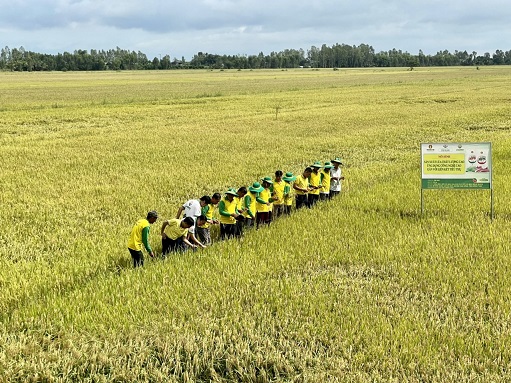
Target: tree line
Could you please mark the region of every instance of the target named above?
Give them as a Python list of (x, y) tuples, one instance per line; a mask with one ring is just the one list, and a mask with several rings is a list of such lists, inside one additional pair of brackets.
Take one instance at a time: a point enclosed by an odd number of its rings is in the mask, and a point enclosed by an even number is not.
[(440, 51), (433, 55), (426, 55), (421, 50), (415, 55), (395, 49), (376, 52), (372, 46), (365, 44), (356, 45), (338, 44), (330, 46), (323, 44), (320, 48), (313, 46), (308, 50), (298, 49), (287, 49), (283, 51), (266, 54), (262, 52), (257, 55), (222, 55), (199, 52), (188, 62), (183, 56), (181, 60), (166, 55), (149, 59), (146, 54), (119, 48), (106, 50), (76, 50), (72, 53), (47, 54), (28, 51), (23, 48), (2, 48), (0, 54), (0, 70), (15, 71), (80, 71), (176, 69), (180, 68), (193, 69), (264, 69), (311, 68), (335, 68), (390, 67), (464, 66), (503, 65), (511, 65), (511, 51), (496, 50), (492, 55), (488, 52), (480, 55), (476, 52), (456, 51), (452, 53), (447, 50)]

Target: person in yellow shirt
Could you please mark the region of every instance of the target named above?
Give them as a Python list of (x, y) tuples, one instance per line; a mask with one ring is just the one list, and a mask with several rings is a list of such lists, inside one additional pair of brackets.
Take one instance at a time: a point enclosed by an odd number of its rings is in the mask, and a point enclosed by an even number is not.
[(219, 217), (220, 225), (220, 239), (228, 239), (234, 237), (236, 234), (236, 219), (239, 215), (237, 208), (237, 201), (235, 201), (236, 196), (237, 198), (237, 193), (235, 189), (229, 188), (225, 194), (225, 197), (219, 202), (218, 207), (220, 218)]
[(275, 178), (273, 183), (270, 188), (271, 194), (273, 201), (273, 219), (281, 216), (284, 212), (284, 191), (286, 183), (282, 178), (283, 173), (280, 169), (275, 172)]
[(243, 214), (245, 218), (245, 227), (249, 228), (253, 226), (256, 218), (256, 199), (261, 191), (265, 190), (264, 189), (259, 182), (254, 182), (248, 189), (248, 193), (244, 196), (243, 203), (245, 209)]
[(196, 227), (196, 237), (205, 245), (209, 245), (212, 243), (211, 236), (211, 225), (215, 225), (220, 222), (214, 218), (214, 213), (217, 206), (221, 199), (221, 193), (214, 193), (211, 197), (210, 203), (202, 207), (201, 214), (206, 217), (206, 224)]
[(297, 177), (293, 184), (293, 188), (295, 192), (296, 209), (299, 209), (303, 207), (309, 207), (308, 202), (307, 196), (309, 191), (309, 178), (312, 172), (312, 167), (307, 167), (302, 174)]
[(247, 193), (247, 189), (244, 185), (238, 189), (237, 193), (237, 197), (235, 197), (236, 203), (236, 207), (239, 214), (237, 218), (236, 219), (236, 231), (235, 235), (240, 238), (243, 234), (243, 230), (245, 223), (245, 219), (244, 214), (246, 210), (245, 206), (244, 205), (244, 197), (245, 197)]
[(333, 167), (330, 162), (325, 162), (323, 169), (320, 174), (321, 176), (320, 200), (324, 201), (328, 199), (329, 199), (330, 188), (331, 180), (330, 171)]
[(144, 257), (142, 251), (142, 244), (151, 257), (154, 257), (154, 253), (149, 244), (148, 238), (149, 236), (150, 226), (156, 221), (158, 217), (158, 213), (155, 211), (149, 211), (145, 219), (141, 219), (136, 222), (131, 231), (128, 242), (128, 249), (131, 255), (133, 262), (134, 267), (143, 266), (144, 261)]
[[(179, 251), (185, 251), (185, 245), (195, 249), (197, 246), (206, 247), (200, 243), (194, 244), (188, 240), (189, 230), (195, 223), (193, 217), (186, 217), (182, 219), (175, 218), (164, 221), (161, 229), (162, 245), (162, 257), (165, 258), (168, 253), (172, 251), (176, 252)], [(205, 220), (205, 216), (201, 216), (196, 220), (202, 224)]]
[(295, 177), (292, 172), (287, 172), (283, 178), (284, 182), (285, 182), (284, 193), (284, 214), (289, 215), (291, 214), (292, 207), (293, 201), (293, 189), (291, 183), (292, 181), (293, 183), (296, 179), (296, 175)]
[(263, 189), (256, 198), (256, 229), (258, 229), (260, 225), (269, 225), (271, 221), (270, 211), (271, 205), (273, 201), (271, 197), (271, 193), (270, 188), (273, 183), (271, 177), (265, 177), (261, 180)]
[(322, 167), (321, 162), (317, 161), (312, 165), (312, 171), (309, 177), (309, 184), (310, 190), (308, 194), (308, 203), (309, 207), (313, 207), (318, 201), (321, 187), (321, 175), (319, 171)]

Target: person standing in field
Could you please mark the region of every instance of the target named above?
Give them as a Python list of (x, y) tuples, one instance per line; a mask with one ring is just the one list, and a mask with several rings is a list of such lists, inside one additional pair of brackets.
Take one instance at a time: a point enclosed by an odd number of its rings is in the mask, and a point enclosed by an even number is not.
[(342, 175), (340, 165), (343, 165), (342, 161), (339, 157), (335, 157), (337, 158), (330, 160), (334, 167), (330, 171), (331, 180), (330, 187), (330, 193), (329, 197), (332, 198), (338, 195), (341, 191), (341, 180), (346, 179)]
[(282, 180), (283, 173), (280, 169), (275, 172), (275, 179), (273, 183), (270, 188), (271, 194), (273, 201), (273, 218), (277, 218), (284, 213), (284, 197), (285, 181)]
[(237, 210), (239, 214), (237, 218), (236, 219), (236, 236), (240, 238), (243, 234), (243, 228), (245, 224), (244, 220), (245, 220), (244, 214), (246, 210), (245, 206), (244, 205), (244, 197), (245, 197), (247, 193), (247, 189), (244, 185), (238, 189), (237, 193), (237, 197), (235, 197), (236, 205)]
[(214, 219), (214, 214), (216, 207), (220, 201), (221, 197), (220, 193), (214, 193), (211, 198), (210, 203), (202, 207), (201, 214), (206, 217), (206, 222), (202, 225), (197, 225), (196, 230), (196, 236), (199, 241), (206, 246), (212, 244), (211, 235), (211, 225), (218, 224), (218, 220)]
[(286, 215), (290, 215), (291, 213), (293, 201), (293, 189), (291, 183), (295, 181), (296, 180), (296, 176), (294, 176), (292, 172), (287, 172), (283, 178), (283, 179), (285, 183), (284, 192), (284, 212)]
[(144, 257), (142, 251), (142, 244), (151, 257), (154, 257), (154, 253), (149, 244), (148, 238), (149, 238), (150, 225), (157, 221), (158, 213), (155, 211), (149, 211), (146, 218), (138, 220), (132, 229), (129, 237), (128, 244), (128, 249), (131, 255), (133, 262), (134, 267), (143, 266), (144, 261)]
[(313, 207), (318, 201), (321, 187), (321, 176), (319, 171), (322, 167), (321, 162), (317, 161), (312, 165), (312, 171), (309, 178), (309, 186), (310, 190), (308, 194), (308, 203), (309, 207)]
[(307, 167), (302, 174), (297, 177), (293, 184), (293, 188), (295, 192), (296, 209), (299, 209), (303, 207), (309, 207), (307, 195), (309, 191), (309, 178), (312, 172), (311, 167)]
[(320, 173), (321, 177), (321, 183), (320, 200), (324, 201), (328, 199), (329, 199), (330, 188), (331, 180), (330, 171), (333, 167), (330, 162), (325, 162), (322, 172)]
[(258, 229), (260, 225), (269, 225), (271, 221), (270, 210), (272, 202), (270, 188), (273, 183), (271, 177), (264, 177), (262, 180), (262, 184), (263, 190), (261, 191), (256, 199), (256, 229)]
[(220, 239), (228, 239), (236, 236), (236, 219), (239, 215), (237, 208), (237, 201), (235, 201), (237, 194), (236, 190), (229, 188), (225, 194), (225, 197), (219, 202), (218, 207), (220, 218), (219, 217), (220, 225)]
[[(162, 257), (165, 258), (168, 253), (171, 252), (185, 251), (186, 249), (185, 245), (194, 248), (198, 245), (191, 243), (188, 239), (188, 231), (195, 223), (192, 217), (186, 217), (182, 219), (172, 219), (164, 221), (161, 229), (162, 245)], [(201, 216), (198, 218), (205, 220), (205, 216)], [(201, 244), (202, 248), (206, 246)]]
[(256, 218), (256, 200), (260, 192), (264, 190), (264, 189), (259, 182), (255, 182), (248, 188), (248, 192), (244, 198), (244, 206), (245, 210), (243, 214), (245, 218), (245, 227), (249, 228), (253, 226)]

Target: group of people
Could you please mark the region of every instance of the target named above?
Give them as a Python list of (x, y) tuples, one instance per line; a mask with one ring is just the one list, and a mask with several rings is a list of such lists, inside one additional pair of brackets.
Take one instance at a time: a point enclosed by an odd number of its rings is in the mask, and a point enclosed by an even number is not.
[[(189, 248), (206, 247), (211, 244), (211, 225), (220, 225), (220, 239), (241, 237), (245, 229), (267, 225), (280, 216), (291, 214), (294, 199), (296, 209), (313, 207), (318, 201), (330, 199), (340, 193), (343, 178), (340, 166), (342, 162), (340, 158), (336, 158), (324, 163), (318, 161), (305, 169), (302, 174), (296, 176), (291, 172), (275, 171), (275, 177), (265, 177), (247, 187), (243, 186), (238, 189), (230, 188), (223, 195), (215, 192), (211, 197), (206, 195), (198, 199), (189, 200), (179, 207), (175, 218), (164, 221), (161, 228), (162, 248), (162, 257), (165, 258), (170, 252), (183, 251)], [(128, 248), (135, 267), (142, 266), (144, 261), (142, 247), (144, 247), (151, 257), (156, 256), (149, 243), (149, 228), (158, 218), (157, 211), (150, 211), (145, 218), (138, 220), (131, 230), (128, 242)]]

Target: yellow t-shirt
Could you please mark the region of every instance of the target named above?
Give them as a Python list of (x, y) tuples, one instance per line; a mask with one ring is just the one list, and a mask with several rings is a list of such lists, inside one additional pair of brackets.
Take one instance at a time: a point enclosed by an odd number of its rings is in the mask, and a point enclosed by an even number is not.
[(170, 239), (175, 240), (183, 236), (186, 236), (188, 232), (188, 228), (182, 228), (181, 225), (182, 219), (171, 219), (167, 221), (168, 225), (165, 227), (164, 232)]
[[(255, 217), (256, 214), (256, 197), (259, 195), (256, 193), (254, 193), (250, 191), (249, 190), (247, 194), (250, 198), (250, 204), (249, 206), (250, 210)], [(252, 218), (246, 210), (243, 214), (246, 218)]]
[(274, 196), (273, 194), (274, 205), (283, 205), (284, 203), (284, 189), (286, 184), (284, 180), (279, 182), (274, 182), (273, 185), (273, 190)]
[[(212, 204), (209, 204), (202, 209), (202, 214), (205, 215), (208, 221), (213, 219), (215, 208), (216, 206)], [(209, 228), (211, 223), (207, 222), (203, 225), (199, 227), (204, 228)]]
[[(237, 198), (234, 198), (232, 202), (230, 202), (227, 198), (223, 198), (220, 202), (221, 206), (223, 203), (224, 209), (227, 213), (232, 214), (236, 212), (237, 202)], [(223, 224), (234, 224), (236, 223), (236, 219), (234, 217), (230, 216), (225, 216), (221, 214), (220, 213), (219, 221)], [(219, 209), (223, 208), (219, 205)]]
[[(269, 212), (271, 207), (264, 203), (264, 204), (257, 201), (256, 202), (256, 208), (257, 212)], [(266, 188), (267, 189), (265, 189), (259, 193), (259, 197), (258, 198), (264, 201), (268, 202), (271, 196), (270, 190)]]
[(128, 242), (128, 248), (138, 251), (142, 250), (142, 233), (143, 229), (150, 225), (149, 221), (146, 219), (139, 219), (132, 229)]
[(288, 206), (292, 206), (293, 204), (293, 190), (292, 185), (288, 182), (286, 182), (285, 185), (284, 189), (285, 191), (288, 190), (287, 196), (286, 194), (284, 197), (284, 204)]
[[(318, 173), (312, 172), (310, 176), (310, 186), (320, 186), (321, 176), (320, 172), (318, 170)], [(319, 195), (320, 191), (320, 189), (314, 189), (310, 191), (309, 194), (318, 195)]]
[(329, 169), (327, 169), (322, 172), (321, 171), (322, 181), (322, 186), (321, 193), (325, 193), (328, 194), (330, 190), (330, 180), (331, 178)]
[[(295, 185), (300, 188), (307, 189), (308, 185), (309, 187), (309, 183), (308, 179), (303, 177), (303, 175), (299, 175), (294, 182), (294, 186)], [(299, 195), (304, 195), (308, 193), (298, 190), (295, 189), (296, 194)]]

